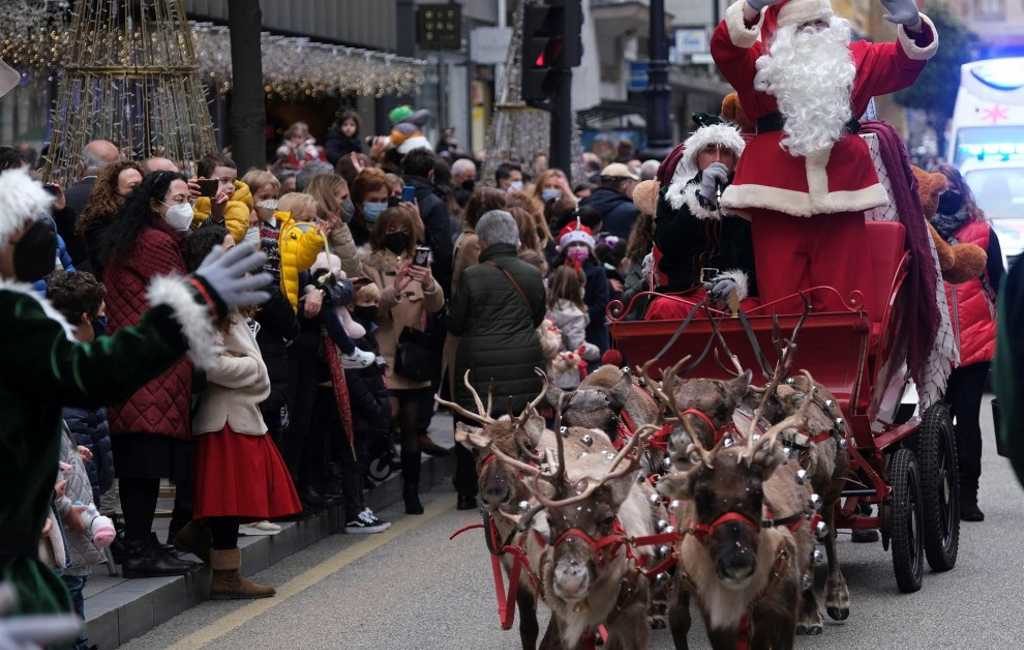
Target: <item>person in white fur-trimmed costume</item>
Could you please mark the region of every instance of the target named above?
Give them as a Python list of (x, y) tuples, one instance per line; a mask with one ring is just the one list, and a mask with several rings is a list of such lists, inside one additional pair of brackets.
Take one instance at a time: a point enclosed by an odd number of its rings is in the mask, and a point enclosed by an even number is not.
[(20, 613), (71, 612), (71, 602), (62, 581), (38, 560), (38, 544), (57, 478), (61, 412), (63, 406), (95, 407), (125, 399), (187, 353), (196, 367), (208, 367), (216, 358), (213, 321), (232, 307), (259, 303), (270, 297), (260, 289), (272, 280), (269, 275), (246, 275), (260, 268), (266, 257), (249, 246), (211, 253), (192, 277), (157, 277), (149, 286), (147, 297), (150, 308), (138, 325), (121, 329), (112, 337), (100, 337), (91, 343), (76, 342), (71, 325), (43, 298), (33, 291), (30, 283), (48, 275), (54, 268), (56, 239), (48, 218), (53, 197), (21, 169), (11, 169), (0, 174), (0, 325), (4, 333), (0, 346), (0, 453), (4, 460), (4, 472), (0, 473), (0, 493), (9, 496), (0, 503), (0, 580), (10, 581), (17, 591)]
[[(693, 118), (700, 127), (681, 144), (675, 170), (663, 169), (659, 176), (671, 178), (660, 194), (655, 215), (655, 257), (660, 280), (657, 284), (660, 291), (685, 294), (692, 299), (700, 299), (706, 287), (711, 287), (711, 301), (719, 306), (735, 305), (757, 292), (749, 222), (723, 209), (718, 202), (721, 192), (728, 187), (737, 161), (744, 151), (745, 142), (737, 128), (713, 116), (700, 114)], [(655, 301), (646, 315), (650, 319), (682, 318), (679, 301)], [(677, 156), (670, 155), (665, 164), (671, 165)]]
[(888, 12), (884, 18), (897, 25), (897, 41), (884, 43), (852, 42), (849, 22), (833, 14), (829, 0), (738, 0), (727, 9), (725, 19), (716, 27), (710, 50), (721, 73), (735, 87), (744, 112), (756, 125), (756, 133), (739, 162), (732, 184), (723, 192), (722, 206), (750, 216), (761, 300), (770, 301), (813, 286), (830, 284), (846, 299), (853, 290), (871, 285), (870, 268), (861, 263), (867, 245), (863, 211), (888, 204), (887, 193), (877, 176), (867, 145), (858, 135), (857, 118), (864, 114), (870, 99), (911, 86), (938, 46), (938, 37), (932, 21), (918, 11), (914, 0), (880, 0)]

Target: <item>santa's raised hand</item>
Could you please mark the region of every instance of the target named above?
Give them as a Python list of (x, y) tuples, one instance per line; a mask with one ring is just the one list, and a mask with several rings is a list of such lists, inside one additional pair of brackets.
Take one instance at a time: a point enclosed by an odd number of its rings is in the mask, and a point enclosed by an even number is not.
[(921, 20), (917, 5), (913, 0), (879, 0), (887, 12), (883, 17), (888, 21), (897, 25), (902, 25), (912, 32), (916, 32), (920, 30)]

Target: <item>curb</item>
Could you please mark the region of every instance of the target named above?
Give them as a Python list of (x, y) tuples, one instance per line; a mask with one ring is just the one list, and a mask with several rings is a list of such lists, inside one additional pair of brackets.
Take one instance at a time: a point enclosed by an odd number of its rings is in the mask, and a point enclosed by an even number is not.
[[(163, 577), (126, 580), (118, 578), (113, 585), (86, 598), (85, 603), (87, 633), (90, 645), (95, 644), (101, 650), (112, 650), (145, 633), (207, 599), (210, 579), (209, 568), (205, 566), (184, 576)], [(306, 519), (294, 522), (281, 522), (283, 530), (275, 536), (239, 537), (242, 560), (241, 573), (247, 576), (255, 574), (325, 538), (340, 531), (344, 524), (343, 506), (335, 505)], [(424, 457), (421, 472), (421, 492), (427, 492), (454, 473), (454, 455), (443, 457)], [(400, 473), (396, 473), (365, 495), (367, 505), (374, 510), (381, 510), (402, 500)]]

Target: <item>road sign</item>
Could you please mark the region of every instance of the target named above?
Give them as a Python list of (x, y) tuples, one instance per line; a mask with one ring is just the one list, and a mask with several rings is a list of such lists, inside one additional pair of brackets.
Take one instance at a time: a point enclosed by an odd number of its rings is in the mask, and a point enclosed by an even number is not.
[(470, 40), (470, 57), (472, 62), (480, 65), (501, 64), (505, 62), (512, 35), (512, 29), (508, 27), (478, 27), (472, 30)]
[(675, 31), (675, 47), (678, 52), (683, 55), (703, 54), (709, 52), (709, 43), (706, 29), (702, 28), (680, 28)]
[(642, 92), (648, 90), (649, 80), (649, 65), (647, 61), (631, 61), (629, 64), (629, 80), (627, 86), (628, 92)]

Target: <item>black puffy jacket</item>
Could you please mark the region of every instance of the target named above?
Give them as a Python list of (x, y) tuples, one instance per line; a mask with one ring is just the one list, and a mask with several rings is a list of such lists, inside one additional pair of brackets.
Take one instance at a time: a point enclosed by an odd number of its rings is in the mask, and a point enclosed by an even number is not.
[(113, 454), (105, 409), (88, 409), (67, 407), (63, 409), (63, 417), (68, 426), (76, 445), (88, 447), (94, 458), (85, 464), (92, 489), (94, 503), (99, 503), (100, 496), (112, 486), (114, 475)]
[(581, 207), (592, 207), (602, 215), (603, 231), (627, 240), (640, 211), (634, 204), (631, 198), (622, 193), (607, 187), (599, 187), (588, 197), (580, 202)]
[[(465, 371), (471, 369), (471, 382), (484, 399), (493, 387), (494, 403), (503, 411), (519, 412), (541, 390), (541, 382), (533, 368), (545, 368), (545, 363), (536, 330), (545, 316), (545, 290), (540, 273), (536, 268), (518, 259), (514, 245), (498, 244), (489, 247), (480, 254), (479, 263), (464, 270), (457, 291), (452, 300), (448, 324), (450, 333), (460, 337), (456, 354), (456, 402), (471, 410), (476, 411), (472, 397), (462, 381)], [(517, 289), (501, 269), (509, 273), (522, 292)]]

